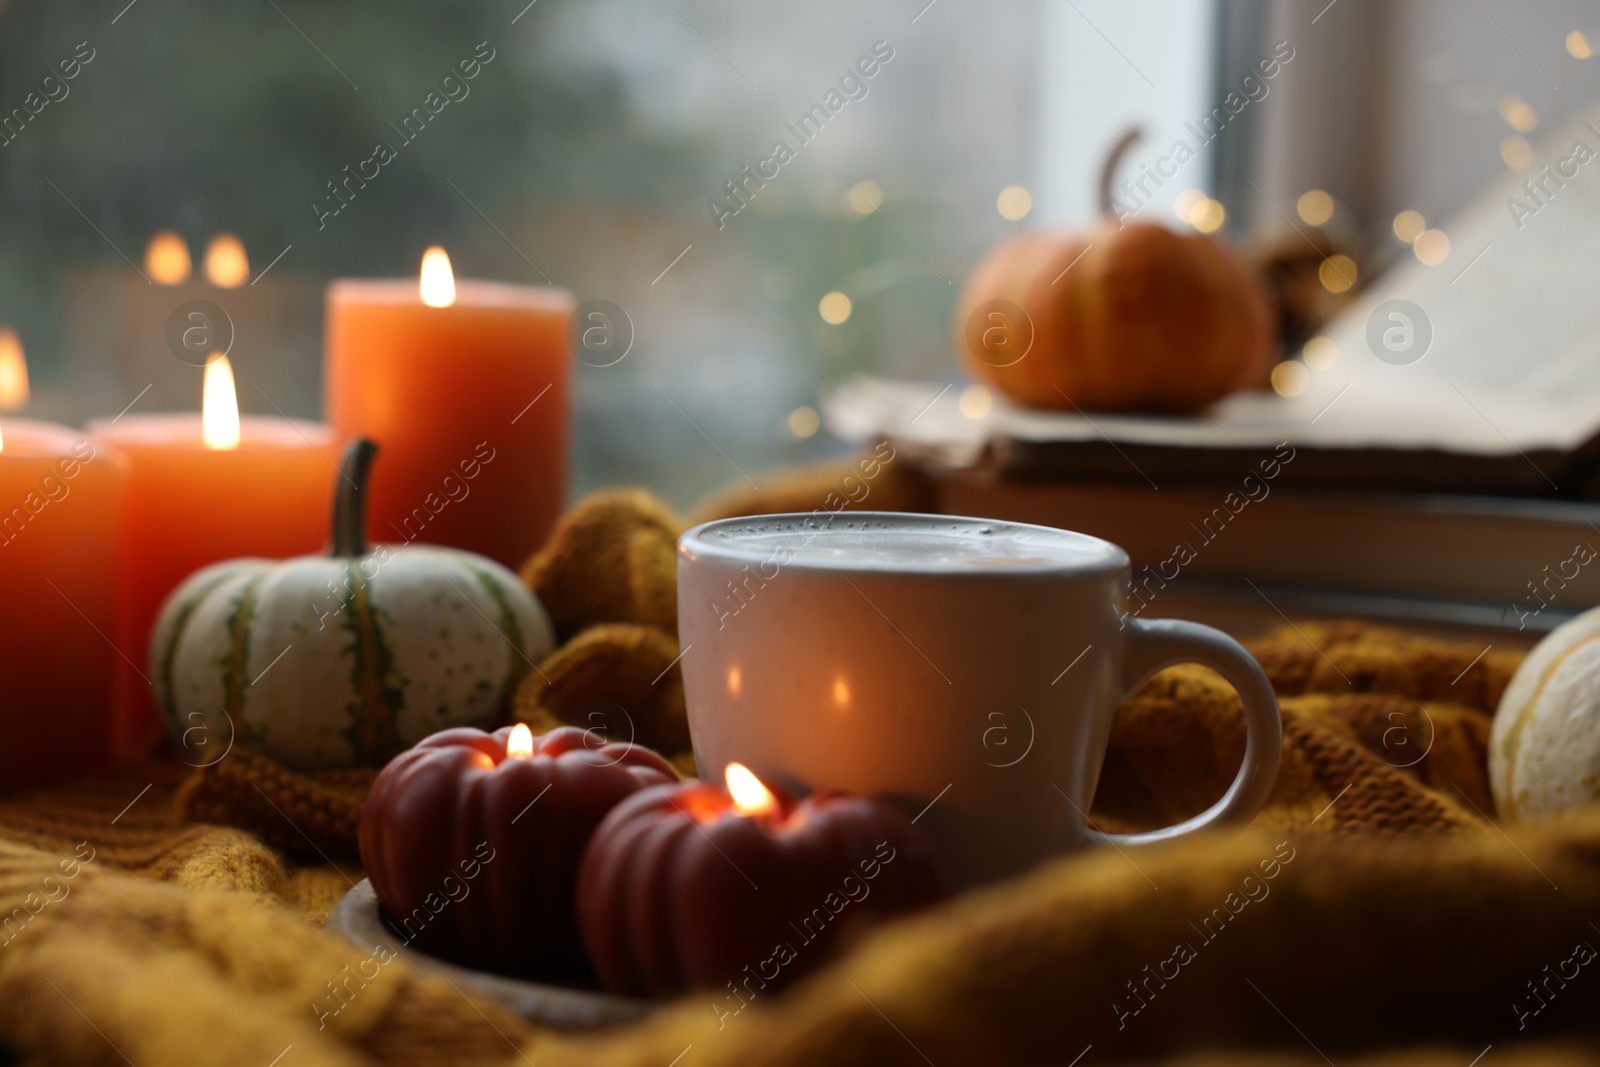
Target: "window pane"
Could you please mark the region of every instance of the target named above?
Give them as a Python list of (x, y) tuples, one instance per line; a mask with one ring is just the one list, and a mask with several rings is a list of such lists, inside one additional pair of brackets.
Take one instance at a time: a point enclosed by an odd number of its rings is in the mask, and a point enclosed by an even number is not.
[[(828, 450), (808, 411), (826, 385), (858, 371), (950, 379), (949, 313), (965, 272), (986, 245), (1028, 213), (1039, 173), (1058, 186), (1081, 177), (1061, 165), (1060, 94), (1041, 112), (1040, 94), (1065, 56), (1079, 81), (1104, 93), (1073, 106), (1098, 109), (1135, 75), (1088, 21), (1032, 3), (823, 2), (794, 5), (707, 0), (484, 2), (219, 5), (173, 0), (94, 12), (31, 0), (0, 6), (0, 104), (10, 111), (0, 155), (0, 319), (20, 334), (34, 375), (34, 414), (71, 421), (114, 413), (138, 396), (138, 411), (197, 407), (200, 370), (173, 357), (167, 334), (175, 309), (196, 298), (220, 305), (234, 326), (233, 358), (245, 411), (315, 417), (320, 407), (322, 289), (333, 276), (411, 275), (427, 245), (444, 245), (461, 275), (561, 285), (624, 309), (636, 339), (621, 363), (579, 367), (576, 487), (642, 481), (680, 502), (746, 473)], [(1125, 41), (1129, 54), (1159, 59), (1167, 45)], [(1082, 4), (1092, 19), (1113, 18), (1106, 4)]]

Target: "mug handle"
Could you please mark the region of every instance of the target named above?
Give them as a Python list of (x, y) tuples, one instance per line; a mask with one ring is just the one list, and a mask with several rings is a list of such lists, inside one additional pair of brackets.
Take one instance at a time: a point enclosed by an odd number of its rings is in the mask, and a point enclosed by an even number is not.
[(1275, 784), (1282, 754), (1282, 724), (1273, 688), (1259, 664), (1241, 644), (1220, 630), (1192, 622), (1177, 620), (1144, 620), (1128, 618), (1130, 628), (1123, 656), (1124, 699), (1130, 698), (1150, 678), (1163, 668), (1182, 662), (1196, 662), (1217, 670), (1236, 689), (1242, 700), (1248, 736), (1241, 766), (1225, 795), (1205, 811), (1181, 823), (1153, 831), (1131, 834), (1107, 834), (1089, 830), (1090, 839), (1120, 845), (1140, 845), (1170, 840), (1214, 824), (1245, 824), (1263, 808)]

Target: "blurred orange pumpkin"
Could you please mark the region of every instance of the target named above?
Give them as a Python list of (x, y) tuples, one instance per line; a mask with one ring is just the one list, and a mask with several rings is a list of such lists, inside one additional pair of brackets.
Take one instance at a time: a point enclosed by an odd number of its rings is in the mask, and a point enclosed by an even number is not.
[(1194, 412), (1238, 388), (1265, 384), (1275, 342), (1268, 300), (1261, 286), (1218, 243), (1200, 233), (1180, 234), (1156, 224), (1118, 221), (1109, 191), (1119, 158), (1137, 139), (1136, 130), (1121, 139), (1108, 160), (1101, 181), (1102, 222), (1089, 233), (1023, 231), (996, 244), (972, 272), (958, 302), (955, 320), (956, 344), (971, 375), (1025, 405), (1051, 408), (1162, 413)]

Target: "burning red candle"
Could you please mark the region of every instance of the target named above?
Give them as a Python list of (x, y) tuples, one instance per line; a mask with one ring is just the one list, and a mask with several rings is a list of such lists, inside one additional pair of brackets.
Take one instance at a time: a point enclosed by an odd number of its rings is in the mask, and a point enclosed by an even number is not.
[(884, 919), (920, 908), (943, 896), (942, 882), (930, 844), (902, 813), (878, 801), (832, 793), (816, 793), (797, 802), (736, 762), (725, 768), (727, 790), (699, 781), (637, 793), (615, 807), (592, 836), (578, 878), (578, 915), (590, 961), (612, 991), (623, 994), (670, 993), (689, 988), (728, 989), (730, 1014), (761, 992), (781, 987), (828, 958), (855, 932)]
[(502, 973), (571, 978), (587, 972), (574, 917), (574, 885), (579, 861), (591, 832), (613, 806), (637, 790), (679, 781), (671, 767), (652, 750), (626, 743), (602, 744), (577, 727), (560, 727), (536, 738), (522, 723), (491, 734), (467, 727), (440, 731), (395, 758), (380, 772), (362, 809), (359, 840), (362, 863), (391, 923), (406, 939), (434, 955)]

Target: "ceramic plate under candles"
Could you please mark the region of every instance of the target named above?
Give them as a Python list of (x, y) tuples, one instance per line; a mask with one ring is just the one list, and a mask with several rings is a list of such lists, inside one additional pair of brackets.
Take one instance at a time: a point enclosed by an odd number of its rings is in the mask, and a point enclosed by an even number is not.
[(558, 1030), (576, 1031), (606, 1028), (634, 1022), (656, 1011), (657, 1005), (649, 1001), (617, 997), (598, 992), (506, 977), (453, 964), (406, 945), (405, 940), (383, 919), (375, 891), (367, 879), (362, 879), (337, 903), (328, 916), (326, 928), (349, 939), (364, 952), (371, 953), (376, 945), (387, 945), (414, 968), (442, 974), (461, 987), (490, 998), (516, 1012), (528, 1022)]
[(285, 558), (317, 552), (324, 546), (336, 459), (331, 431), (321, 425), (278, 417), (240, 417), (227, 357), (215, 357), (206, 365), (202, 414), (130, 415), (89, 423), (90, 441), (115, 447), (128, 461), (128, 488), (120, 543), (118, 648), (124, 655), (117, 699), (139, 719), (149, 745), (160, 732), (145, 672), (151, 627), (164, 598), (190, 574), (208, 564), (239, 557)]

